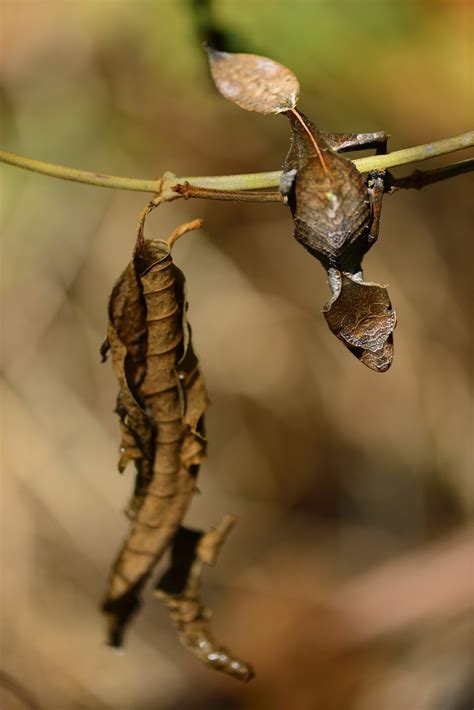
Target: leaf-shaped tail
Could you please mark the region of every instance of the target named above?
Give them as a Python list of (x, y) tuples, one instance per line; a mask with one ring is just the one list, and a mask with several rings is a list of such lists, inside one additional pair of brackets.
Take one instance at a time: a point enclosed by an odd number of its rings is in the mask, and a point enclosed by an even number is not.
[(330, 329), (361, 362), (374, 371), (383, 372), (390, 367), (393, 357), (393, 331), (396, 325), (396, 313), (392, 308), (386, 288), (380, 284), (361, 281), (348, 273), (332, 270), (331, 283), (334, 289), (334, 295), (324, 307), (323, 312)]

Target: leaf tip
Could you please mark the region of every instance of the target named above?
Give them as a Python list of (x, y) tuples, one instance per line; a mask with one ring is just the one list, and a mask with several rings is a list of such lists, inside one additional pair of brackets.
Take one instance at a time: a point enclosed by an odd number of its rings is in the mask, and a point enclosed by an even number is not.
[(203, 42), (202, 45), (208, 56), (209, 62), (212, 63), (216, 62), (228, 56), (228, 53), (218, 50), (207, 42)]

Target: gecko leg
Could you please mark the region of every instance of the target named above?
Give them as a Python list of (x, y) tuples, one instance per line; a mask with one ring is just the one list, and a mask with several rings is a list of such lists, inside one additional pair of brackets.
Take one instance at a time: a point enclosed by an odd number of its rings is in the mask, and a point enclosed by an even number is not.
[(371, 206), (372, 216), (372, 220), (368, 236), (368, 246), (369, 248), (374, 244), (378, 237), (380, 226), (380, 222), (382, 205), (385, 188), (384, 180), (385, 170), (374, 170), (369, 175), (367, 187)]
[(369, 173), (367, 180), (367, 192), (369, 200), (371, 213), (371, 219), (369, 227), (364, 239), (357, 243), (353, 251), (349, 256), (344, 265), (343, 271), (350, 273), (353, 279), (362, 283), (364, 279), (362, 265), (362, 260), (364, 256), (374, 244), (377, 240), (380, 228), (380, 222), (382, 206), (385, 189), (385, 181), (384, 183), (385, 170), (374, 170)]
[(296, 178), (297, 170), (295, 169), (288, 170), (290, 171), (283, 172), (280, 180), (279, 191), (284, 198), (288, 198), (293, 188)]
[(387, 143), (389, 136), (385, 131), (377, 131), (376, 132), (360, 133), (355, 134), (351, 133), (325, 133), (323, 134), (326, 141), (332, 149), (338, 152), (342, 152), (364, 150), (373, 148), (376, 149), (376, 154), (387, 154)]

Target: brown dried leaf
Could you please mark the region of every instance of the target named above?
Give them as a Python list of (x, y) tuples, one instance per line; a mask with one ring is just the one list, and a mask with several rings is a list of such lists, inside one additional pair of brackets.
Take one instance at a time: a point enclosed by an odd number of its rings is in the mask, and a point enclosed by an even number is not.
[(390, 367), (393, 357), (393, 331), (396, 325), (396, 313), (392, 308), (386, 288), (378, 284), (362, 282), (354, 279), (349, 273), (339, 273), (339, 287), (335, 295), (325, 306), (323, 311), (331, 331), (369, 368), (382, 373)]
[(208, 399), (192, 348), (187, 320), (183, 275), (171, 259), (169, 245), (160, 240), (146, 241), (139, 237), (133, 259), (114, 287), (109, 306), (109, 324), (108, 335), (114, 368), (120, 387), (117, 410), (121, 420), (122, 440), (119, 467), (122, 471), (128, 461), (134, 460), (137, 471), (135, 491), (128, 509), (134, 521), (129, 535), (116, 560), (109, 580), (104, 608), (109, 617), (111, 644), (119, 645), (127, 620), (139, 604), (139, 594), (149, 575), (178, 530), (196, 487), (195, 481), (199, 465), (205, 456), (206, 446), (202, 421)]
[(203, 533), (185, 528), (181, 528), (173, 542), (171, 565), (156, 587), (155, 594), (167, 607), (173, 622), (178, 630), (181, 642), (202, 661), (213, 668), (245, 682), (249, 681), (253, 676), (253, 670), (249, 665), (233, 656), (227, 649), (216, 642), (210, 629), (211, 611), (201, 603), (200, 598), (203, 564), (214, 564), (220, 547), (235, 522), (234, 516), (226, 516), (217, 527)]
[(139, 385), (144, 376), (146, 363), (146, 313), (138, 279), (132, 260), (114, 286), (109, 303), (109, 321), (107, 343), (111, 352), (113, 368), (120, 385), (115, 412), (120, 416), (121, 441), (120, 448), (119, 471), (123, 472), (130, 461), (134, 461), (137, 469), (135, 493), (127, 508), (127, 514), (132, 517), (138, 506), (147, 484), (151, 477), (153, 453), (152, 431), (148, 418), (139, 402), (140, 398), (140, 390)]
[(234, 54), (223, 52), (207, 47), (212, 77), (220, 93), (226, 98), (246, 110), (266, 114), (276, 114), (286, 111), (295, 107), (299, 94), (299, 83), (295, 75), (286, 67), (268, 58), (251, 54)]
[[(123, 471), (128, 462), (134, 461), (137, 473), (134, 493), (127, 512), (132, 521), (131, 529), (115, 561), (108, 581), (103, 608), (109, 623), (109, 644), (120, 647), (127, 623), (140, 605), (141, 591), (157, 563), (168, 548), (173, 550), (171, 567), (163, 579), (181, 579), (184, 598), (162, 596), (180, 630), (181, 639), (204, 663), (242, 680), (251, 678), (251, 669), (214, 642), (209, 627), (209, 612), (197, 601), (202, 562), (209, 562), (209, 549), (215, 554), (230, 525), (229, 518), (217, 529), (196, 537), (202, 538), (191, 559), (187, 543), (189, 564), (183, 568), (182, 543), (183, 536), (188, 540), (182, 521), (196, 489), (196, 479), (200, 464), (205, 457), (207, 443), (204, 433), (204, 413), (208, 405), (208, 397), (192, 346), (190, 329), (186, 316), (185, 277), (172, 261), (169, 242), (156, 240), (144, 241), (142, 231), (148, 209), (144, 212), (133, 258), (115, 285), (110, 299), (108, 337), (102, 349), (103, 356), (109, 348), (120, 388), (117, 404), (122, 436), (119, 470)], [(170, 240), (201, 224), (196, 221), (177, 229)], [(193, 619), (187, 617), (191, 603), (195, 612)]]

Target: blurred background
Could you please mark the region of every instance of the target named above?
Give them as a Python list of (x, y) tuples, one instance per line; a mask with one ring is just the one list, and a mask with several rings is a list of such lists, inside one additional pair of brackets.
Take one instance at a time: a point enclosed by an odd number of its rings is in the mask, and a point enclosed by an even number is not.
[[(472, 175), (465, 175), (418, 191), (401, 191), (385, 199), (379, 242), (365, 260), (366, 278), (387, 284), (398, 315), (394, 365), (382, 376), (363, 367), (331, 334), (320, 311), (329, 294), (323, 269), (293, 240), (290, 213), (284, 207), (180, 200), (160, 207), (148, 221), (148, 234), (165, 237), (182, 221), (203, 216), (205, 228), (180, 240), (174, 258), (186, 274), (194, 339), (213, 404), (207, 418), (210, 447), (187, 523), (205, 529), (231, 511), (240, 518), (215, 568), (206, 571), (204, 598), (214, 609), (217, 638), (256, 667), (257, 679), (244, 687), (203, 667), (181, 647), (164, 609), (150, 595), (130, 631), (123, 657), (106, 648), (99, 606), (108, 570), (128, 526), (122, 512), (133, 487), (133, 470), (117, 474), (118, 423), (113, 411), (117, 387), (109, 364), (101, 365), (98, 351), (106, 330), (107, 299), (115, 280), (131, 256), (138, 215), (148, 195), (68, 183), (0, 164), (2, 199), (3, 323), (2, 401), (3, 405), (0, 707), (4, 710), (217, 710), (232, 709), (469, 710), (474, 704), (470, 662), (473, 637), (468, 612), (473, 590), (471, 321), (472, 307)], [(323, 131), (387, 130), (391, 151), (473, 129), (473, 3), (451, 0), (291, 0), (1, 0), (1, 147), (38, 159), (111, 174), (153, 178), (169, 169), (181, 176), (280, 170), (289, 143), (286, 119), (246, 113), (222, 99), (211, 84), (201, 42), (206, 39), (219, 48), (264, 54), (289, 66), (301, 80), (301, 107)], [(429, 168), (469, 156), (461, 153), (431, 161)]]

